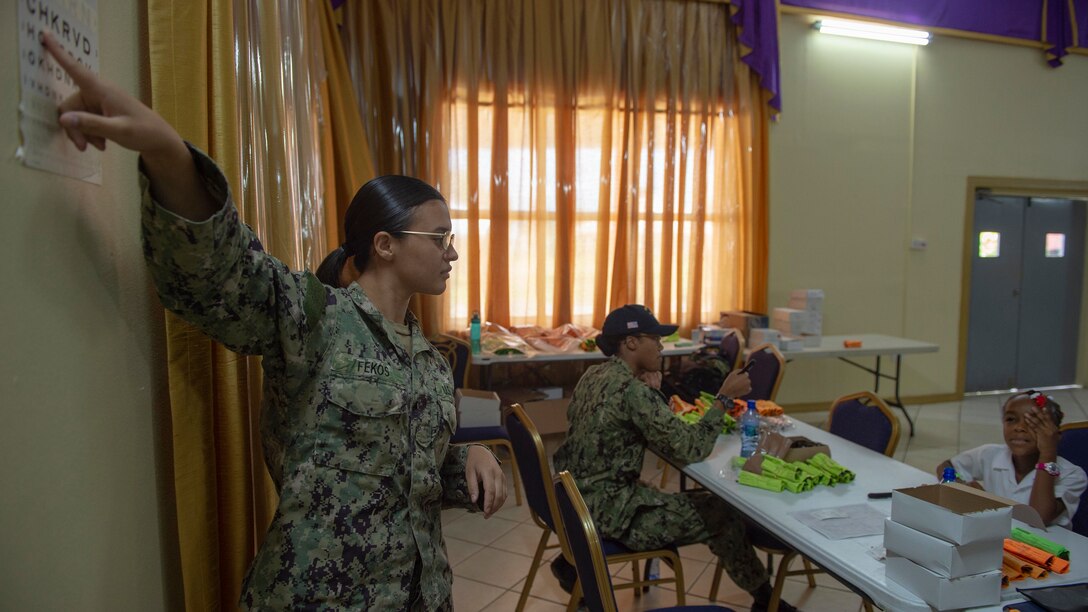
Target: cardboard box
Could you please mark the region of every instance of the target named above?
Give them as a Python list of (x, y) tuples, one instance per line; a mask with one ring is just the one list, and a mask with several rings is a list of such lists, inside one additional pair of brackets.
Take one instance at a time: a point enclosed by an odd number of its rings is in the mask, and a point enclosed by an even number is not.
[(1001, 599), (1001, 570), (954, 578), (949, 578), (938, 575), (906, 558), (890, 554), (886, 558), (885, 574), (887, 579), (894, 581), (917, 595), (936, 610), (946, 610), (985, 606), (998, 604)]
[(763, 455), (768, 454), (782, 459), (789, 462), (798, 461), (804, 461), (821, 452), (831, 457), (830, 448), (825, 444), (815, 442), (803, 436), (784, 436), (776, 432), (771, 432), (762, 436), (757, 451), (743, 464), (742, 469), (756, 473), (762, 473), (761, 463)]
[(462, 428), (479, 427), (492, 427), (501, 425), (501, 403), (498, 395), (494, 392), (462, 388), (455, 391), (455, 400), (458, 416), (458, 426)]
[(727, 329), (718, 325), (710, 324), (704, 324), (693, 330), (693, 340), (698, 336), (699, 340), (695, 341), (700, 341), (707, 345), (718, 345), (725, 336), (728, 331)]
[(739, 329), (747, 338), (751, 329), (769, 327), (769, 320), (766, 314), (747, 311), (721, 311), (719, 325), (724, 328), (734, 328)]
[(823, 290), (817, 289), (797, 289), (790, 292), (788, 303), (789, 308), (818, 312), (822, 311), (824, 300), (824, 294)]
[(1038, 514), (1031, 507), (1008, 500), (962, 484), (948, 483), (893, 490), (891, 520), (944, 540), (957, 544), (961, 544), (1007, 537), (1011, 529), (1012, 516), (1033, 526), (1045, 528)]
[(954, 578), (993, 571), (1001, 569), (1003, 557), (1003, 538), (984, 540), (962, 545), (956, 545), (893, 521), (889, 518), (885, 520), (884, 547), (888, 552), (907, 558), (941, 576), (949, 578)]
[(802, 337), (803, 343), (805, 348), (819, 348), (822, 342), (822, 335), (816, 334), (802, 334), (801, 339)]
[(803, 350), (805, 346), (802, 336), (782, 335), (780, 339), (779, 348), (782, 351), (796, 351)]
[(567, 410), (571, 398), (561, 398), (527, 402), (523, 404), (523, 408), (538, 430), (541, 435), (557, 434), (561, 433), (565, 434), (568, 429)]
[(781, 332), (777, 330), (768, 328), (755, 328), (750, 330), (749, 338), (750, 340), (749, 347), (755, 347), (764, 344), (770, 344), (780, 349)]
[(771, 327), (780, 331), (785, 335), (798, 336), (803, 333), (808, 333), (810, 326), (809, 314), (807, 311), (789, 308), (774, 308), (772, 316)]
[(831, 453), (830, 448), (825, 444), (815, 442), (803, 436), (791, 436), (786, 438), (789, 442), (789, 446), (784, 455), (780, 455), (782, 459), (789, 462), (798, 461), (804, 461), (819, 453), (823, 453), (830, 457)]

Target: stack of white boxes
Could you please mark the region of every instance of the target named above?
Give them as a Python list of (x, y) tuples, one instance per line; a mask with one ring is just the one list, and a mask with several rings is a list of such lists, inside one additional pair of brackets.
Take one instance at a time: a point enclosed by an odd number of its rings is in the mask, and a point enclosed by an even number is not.
[(819, 289), (799, 289), (791, 292), (787, 308), (774, 308), (772, 315), (772, 327), (782, 333), (780, 348), (787, 351), (811, 347), (819, 347), (822, 333), (824, 292)]
[(938, 611), (996, 604), (1000, 601), (1004, 537), (1008, 537), (1011, 527), (1011, 506), (984, 497), (961, 485), (928, 485), (893, 491), (891, 518), (885, 520), (884, 544), (886, 551), (886, 577), (913, 592)]

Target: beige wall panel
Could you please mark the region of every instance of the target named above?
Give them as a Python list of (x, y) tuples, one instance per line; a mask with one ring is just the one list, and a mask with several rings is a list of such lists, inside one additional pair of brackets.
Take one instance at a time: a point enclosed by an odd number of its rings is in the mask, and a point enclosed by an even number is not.
[[(9, 84), (0, 95), (0, 182), (3, 192), (0, 220), (0, 273), (4, 291), (0, 303), (0, 486), (5, 500), (0, 505), (0, 610), (154, 610), (167, 608), (166, 551), (171, 549), (161, 536), (160, 496), (155, 444), (159, 415), (165, 415), (161, 308), (151, 289), (140, 249), (136, 156), (112, 147), (103, 158), (102, 187), (23, 167), (13, 156), (19, 144), (17, 43), (14, 33), (16, 3), (6, 4), (8, 35), (0, 38), (0, 81)], [(140, 2), (99, 2), (101, 73), (130, 91), (138, 92), (142, 67)]]
[[(875, 332), (909, 337), (940, 344), (939, 353), (904, 358), (904, 396), (954, 394), (959, 353), (959, 316), (967, 176), (997, 176), (1074, 181), (1088, 179), (1088, 58), (1072, 55), (1060, 70), (1046, 66), (1041, 52), (1027, 48), (938, 36), (927, 48), (818, 35), (804, 15), (781, 16), (783, 115), (771, 130), (771, 203), (770, 304), (783, 306), (792, 288), (815, 287), (826, 291), (824, 329), (826, 334)], [(871, 377), (835, 361), (791, 363), (778, 397), (782, 403), (827, 402), (843, 394), (872, 386)], [(908, 250), (912, 236), (929, 241), (925, 251)]]

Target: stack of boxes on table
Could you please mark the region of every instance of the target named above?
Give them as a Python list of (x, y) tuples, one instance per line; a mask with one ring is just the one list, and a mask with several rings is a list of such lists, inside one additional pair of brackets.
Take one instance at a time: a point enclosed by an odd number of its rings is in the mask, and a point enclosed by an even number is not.
[(938, 611), (996, 604), (1001, 600), (1004, 541), (1009, 535), (1013, 517), (1041, 527), (1043, 522), (1028, 506), (1012, 504), (1006, 500), (960, 484), (941, 484), (902, 489), (893, 492), (891, 515), (885, 522), (886, 577), (913, 592)]
[[(783, 351), (792, 351), (810, 347), (819, 347), (822, 334), (824, 292), (819, 289), (798, 289), (791, 292), (787, 308), (773, 308), (768, 325), (747, 328), (748, 346), (754, 346), (770, 344)], [(736, 312), (723, 312), (723, 325), (736, 321)]]

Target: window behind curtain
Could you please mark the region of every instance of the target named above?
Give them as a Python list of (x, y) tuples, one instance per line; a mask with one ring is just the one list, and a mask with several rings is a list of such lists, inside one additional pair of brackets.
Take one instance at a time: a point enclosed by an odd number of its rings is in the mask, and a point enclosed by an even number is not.
[(719, 309), (762, 306), (766, 268), (762, 106), (748, 70), (738, 60), (727, 4), (705, 2), (540, 0), (386, 1), (349, 4), (348, 52), (372, 151), (380, 171), (412, 174), (434, 183), (449, 198), (460, 257), (445, 296), (426, 304), (440, 329), (464, 328), (473, 309), (497, 323), (553, 326), (568, 322), (599, 325), (610, 309), (632, 301), (649, 305), (660, 318), (687, 326), (717, 318)]

